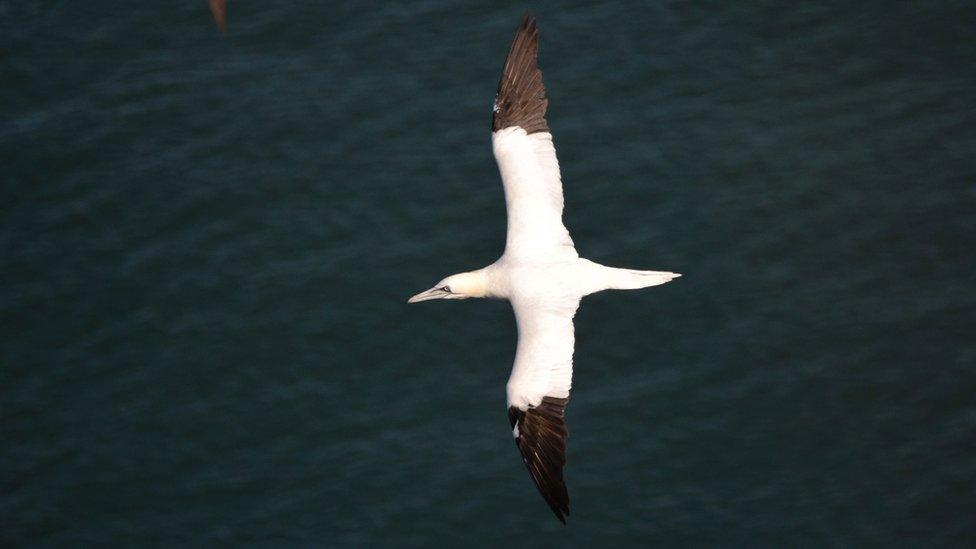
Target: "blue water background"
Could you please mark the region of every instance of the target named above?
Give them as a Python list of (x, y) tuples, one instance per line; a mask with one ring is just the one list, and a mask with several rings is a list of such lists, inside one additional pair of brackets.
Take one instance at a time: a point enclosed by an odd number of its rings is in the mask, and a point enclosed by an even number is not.
[(285, 545), (318, 546), (738, 546), (742, 547), (965, 546), (976, 538), (976, 14), (972, 2), (750, 2), (569, 3), (534, 6), (542, 32), (541, 63), (550, 94), (550, 120), (565, 178), (566, 220), (582, 255), (606, 264), (679, 271), (685, 277), (660, 288), (587, 297), (578, 315), (567, 476), (573, 511), (565, 528), (552, 517), (523, 470), (506, 421), (504, 391), (517, 337), (508, 304), (476, 301), (406, 305), (404, 299), (448, 274), (491, 263), (503, 249), (504, 200), (489, 146), (490, 106), (504, 54), (525, 5), (513, 3), (230, 2), (227, 34), (218, 34), (203, 0), (161, 3), (0, 1), (0, 327), (0, 542), (23, 546)]

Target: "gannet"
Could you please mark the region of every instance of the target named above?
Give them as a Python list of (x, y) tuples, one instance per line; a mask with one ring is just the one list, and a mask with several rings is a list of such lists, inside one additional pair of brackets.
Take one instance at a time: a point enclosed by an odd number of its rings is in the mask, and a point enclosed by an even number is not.
[(439, 299), (494, 298), (511, 302), (519, 332), (514, 364), (506, 389), (509, 420), (515, 442), (534, 483), (557, 518), (564, 523), (569, 511), (569, 499), (563, 476), (567, 433), (564, 416), (571, 386), (574, 345), (574, 315), (583, 296), (605, 290), (628, 290), (660, 285), (682, 275), (672, 272), (610, 268), (580, 257), (562, 220), (563, 194), (559, 166), (546, 118), (548, 99), (537, 62), (539, 35), (535, 19), (527, 12), (517, 30), (504, 66), (493, 107), (492, 138), (493, 152), (502, 178), (507, 212), (507, 239), (502, 257), (483, 269), (447, 276), (432, 288), (409, 298), (408, 303)]

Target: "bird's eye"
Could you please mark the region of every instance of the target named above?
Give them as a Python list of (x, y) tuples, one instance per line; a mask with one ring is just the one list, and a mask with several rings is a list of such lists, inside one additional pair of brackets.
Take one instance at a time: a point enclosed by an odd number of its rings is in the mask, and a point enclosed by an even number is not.
[(439, 289), (448, 293), (452, 293), (450, 288), (449, 286), (445, 286)]

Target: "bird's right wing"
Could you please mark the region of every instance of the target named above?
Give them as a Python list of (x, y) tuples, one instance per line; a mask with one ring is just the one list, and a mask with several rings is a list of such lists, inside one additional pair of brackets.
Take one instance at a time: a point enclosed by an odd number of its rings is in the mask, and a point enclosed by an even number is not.
[(498, 88), (493, 109), (493, 150), (504, 185), (508, 218), (508, 226), (505, 253), (513, 256), (550, 257), (578, 257), (573, 242), (562, 221), (563, 193), (559, 165), (552, 139), (545, 117), (548, 100), (537, 63), (539, 35), (535, 20), (526, 14), (517, 31), (509, 52)]
[(525, 464), (537, 488), (558, 519), (564, 522), (569, 512), (569, 497), (563, 477), (567, 435), (564, 414), (571, 386), (574, 343), (573, 318), (579, 303), (579, 299), (563, 302), (546, 302), (514, 299), (512, 303), (516, 318), (519, 334), (514, 367), (507, 385), (508, 413), (515, 441)]

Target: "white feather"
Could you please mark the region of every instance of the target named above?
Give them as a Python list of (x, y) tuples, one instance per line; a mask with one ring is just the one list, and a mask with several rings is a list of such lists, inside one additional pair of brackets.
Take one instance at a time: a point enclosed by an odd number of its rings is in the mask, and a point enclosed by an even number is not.
[(512, 299), (519, 334), (514, 366), (507, 385), (507, 395), (508, 405), (524, 410), (539, 404), (544, 396), (567, 398), (571, 389), (574, 345), (574, 331), (573, 318), (579, 303), (579, 298), (545, 302), (532, 299)]
[(544, 396), (568, 398), (572, 379), (572, 359), (574, 348), (573, 317), (581, 299), (592, 285), (591, 263), (579, 258), (569, 233), (562, 222), (563, 194), (559, 166), (551, 134), (547, 132), (529, 134), (521, 127), (508, 127), (493, 133), (493, 149), (503, 183), (507, 206), (508, 228), (505, 252), (500, 260), (490, 267), (490, 294), (509, 299), (515, 313), (519, 334), (515, 362), (507, 387), (508, 405), (524, 409), (538, 405)]
[(505, 252), (497, 262), (485, 269), (486, 288), (484, 295), (508, 299), (513, 306), (519, 333), (515, 362), (507, 387), (508, 404), (523, 409), (538, 405), (544, 396), (568, 398), (572, 379), (574, 340), (573, 318), (583, 295), (607, 289), (635, 289), (664, 283), (678, 275), (668, 272), (640, 271), (610, 268), (579, 257), (568, 232), (562, 222), (563, 198), (559, 167), (550, 133), (541, 132), (528, 135), (521, 127), (508, 127), (493, 133), (493, 148), (504, 185), (508, 217), (508, 230)]
[(563, 194), (559, 166), (551, 134), (545, 131), (528, 135), (524, 129), (513, 126), (493, 132), (493, 150), (503, 183), (507, 207), (508, 227), (505, 255), (516, 256), (578, 258), (572, 239), (562, 222)]

